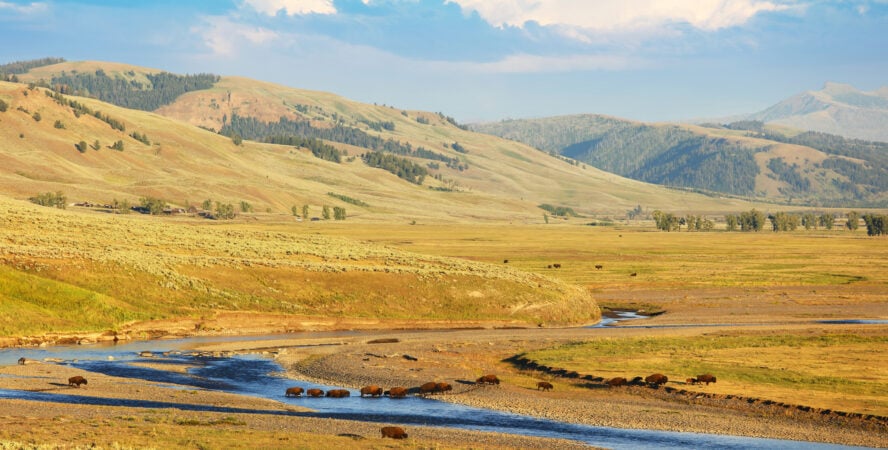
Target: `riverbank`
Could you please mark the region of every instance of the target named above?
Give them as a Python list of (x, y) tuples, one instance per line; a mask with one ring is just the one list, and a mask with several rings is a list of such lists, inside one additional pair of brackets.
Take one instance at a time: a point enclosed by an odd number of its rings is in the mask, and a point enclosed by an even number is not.
[[(740, 402), (695, 400), (682, 401), (662, 395), (656, 395), (648, 388), (608, 388), (581, 380), (558, 378), (522, 370), (503, 361), (507, 358), (519, 353), (581, 338), (584, 330), (465, 330), (446, 332), (387, 332), (378, 340), (398, 342), (370, 343), (372, 339), (341, 341), (336, 345), (312, 346), (289, 349), (275, 357), (290, 377), (314, 379), (328, 384), (359, 388), (364, 385), (399, 386), (414, 387), (428, 381), (443, 381), (452, 384), (454, 391), (435, 397), (440, 400), (572, 423), (609, 427), (720, 434), (877, 447), (888, 447), (888, 430), (884, 422), (860, 420), (838, 420), (832, 417), (799, 411), (777, 413)], [(501, 385), (480, 387), (474, 384), (475, 379), (487, 373), (496, 373), (502, 381)], [(536, 383), (543, 380), (551, 382), (555, 388), (547, 393), (536, 389)], [(612, 333), (621, 335), (636, 334), (642, 330), (616, 330)], [(658, 333), (688, 333), (690, 330), (659, 330)]]

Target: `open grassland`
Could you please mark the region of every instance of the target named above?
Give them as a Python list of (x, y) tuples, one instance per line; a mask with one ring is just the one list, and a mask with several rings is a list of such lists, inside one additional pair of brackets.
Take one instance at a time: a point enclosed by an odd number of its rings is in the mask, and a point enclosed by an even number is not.
[(0, 296), (0, 331), (4, 335), (30, 335), (35, 333), (116, 330), (128, 322), (182, 316), (205, 317), (221, 311), (246, 311), (307, 316), (388, 319), (485, 320), (525, 323), (587, 323), (597, 321), (599, 311), (588, 293), (567, 283), (514, 269), (453, 258), (421, 255), (371, 243), (305, 233), (304, 229), (261, 231), (199, 221), (172, 221), (140, 215), (118, 216), (57, 210), (9, 200), (0, 200)]
[[(883, 325), (841, 330), (825, 329), (790, 332), (786, 330), (754, 331), (743, 330), (703, 334), (698, 336), (670, 336), (615, 338), (592, 338), (529, 353), (525, 356), (544, 365), (563, 368), (606, 378), (645, 376), (655, 373), (665, 373), (670, 379), (670, 385), (697, 391), (744, 396), (819, 408), (888, 416), (888, 375), (880, 368), (888, 367), (888, 332)], [(719, 382), (710, 386), (685, 384), (685, 379), (705, 373), (715, 374)]]
[[(557, 223), (534, 226), (510, 225), (437, 226), (433, 225), (348, 227), (336, 225), (317, 228), (319, 232), (387, 245), (419, 253), (454, 257), (511, 267), (559, 279), (588, 289), (604, 307), (665, 311), (653, 322), (712, 323), (760, 322), (838, 318), (886, 318), (888, 312), (888, 239), (867, 237), (864, 231), (803, 231), (791, 233), (659, 232), (642, 225), (599, 227), (582, 226), (582, 218)], [(561, 268), (548, 267), (557, 262)]]

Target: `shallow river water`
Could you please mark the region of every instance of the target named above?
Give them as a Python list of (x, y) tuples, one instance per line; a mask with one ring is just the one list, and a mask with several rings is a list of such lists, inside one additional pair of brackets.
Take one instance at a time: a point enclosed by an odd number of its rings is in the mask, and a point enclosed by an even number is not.
[[(31, 392), (0, 389), (0, 397), (79, 404), (114, 405), (154, 409), (171, 408), (237, 413), (273, 414), (347, 419), (390, 424), (442, 426), (534, 436), (562, 438), (584, 442), (596, 446), (621, 449), (699, 449), (703, 448), (742, 449), (754, 448), (811, 450), (849, 448), (837, 445), (707, 434), (625, 429), (579, 425), (460, 405), (413, 396), (403, 399), (377, 398), (360, 398), (354, 389), (351, 397), (342, 399), (316, 398), (285, 398), (283, 394), (286, 388), (297, 384), (305, 388), (317, 387), (326, 390), (334, 387), (282, 377), (283, 369), (272, 360), (258, 356), (238, 356), (230, 358), (207, 358), (178, 352), (199, 343), (232, 340), (232, 338), (191, 338), (166, 341), (137, 341), (112, 345), (59, 346), (41, 349), (10, 349), (0, 351), (0, 364), (15, 364), (19, 356), (31, 359), (59, 358), (71, 365), (85, 370), (142, 381), (174, 383), (185, 389), (210, 389), (270, 399), (313, 409), (311, 413), (255, 411), (214, 406), (77, 396), (43, 392)], [(171, 352), (169, 357), (151, 359), (152, 363), (191, 364), (198, 366), (185, 374), (134, 366), (130, 362), (140, 359), (139, 354), (142, 350), (156, 353)]]

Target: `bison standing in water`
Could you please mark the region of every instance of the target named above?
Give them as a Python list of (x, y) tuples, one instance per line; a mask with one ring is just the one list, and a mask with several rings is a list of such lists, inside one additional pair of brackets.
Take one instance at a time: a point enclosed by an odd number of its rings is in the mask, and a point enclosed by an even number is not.
[(360, 396), (363, 397), (366, 395), (369, 395), (373, 397), (378, 397), (383, 395), (383, 390), (381, 387), (374, 385), (363, 387), (360, 391)]
[(88, 384), (87, 380), (82, 376), (76, 376), (68, 378), (69, 386), (77, 387), (79, 388), (81, 384), (85, 385)]
[(402, 439), (407, 439), (408, 435), (403, 428), (399, 427), (391, 426), (381, 427), (381, 434), (383, 438)]
[(408, 392), (407, 388), (403, 387), (393, 387), (384, 393), (391, 398), (405, 398)]
[(476, 384), (482, 384), (499, 385), (500, 381), (496, 375), (492, 374), (488, 374), (481, 377), (476, 380)]
[(325, 395), (325, 393), (322, 389), (313, 388), (306, 391), (307, 395), (311, 397), (321, 397)]
[(710, 374), (703, 374), (697, 376), (696, 379), (698, 383), (704, 383), (707, 385), (710, 383), (716, 383), (716, 377)]
[(668, 382), (668, 377), (664, 375), (659, 373), (655, 373), (645, 378), (645, 382), (652, 386), (659, 386), (664, 384)]
[(544, 391), (548, 391), (553, 389), (553, 385), (551, 383), (543, 381), (541, 381), (537, 383), (537, 388), (538, 390), (542, 389)]
[(300, 387), (291, 387), (287, 389), (286, 388), (285, 395), (287, 397), (300, 397), (304, 391), (304, 389)]
[(332, 390), (327, 391), (326, 396), (326, 397), (335, 398), (340, 398), (349, 397), (351, 392), (345, 389), (334, 389)]

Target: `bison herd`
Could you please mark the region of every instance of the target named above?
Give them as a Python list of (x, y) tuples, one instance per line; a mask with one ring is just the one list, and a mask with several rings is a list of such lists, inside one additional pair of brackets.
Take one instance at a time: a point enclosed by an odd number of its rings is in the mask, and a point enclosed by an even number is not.
[[(611, 387), (626, 386), (633, 386), (646, 385), (653, 388), (656, 388), (668, 382), (668, 377), (660, 373), (655, 373), (643, 378), (639, 376), (629, 380), (622, 377), (615, 377), (603, 381), (606, 385)], [(686, 379), (686, 384), (692, 385), (702, 383), (708, 384), (716, 382), (716, 377), (710, 374), (703, 374), (693, 378)]]

